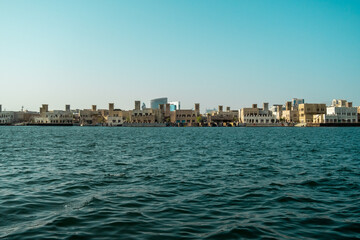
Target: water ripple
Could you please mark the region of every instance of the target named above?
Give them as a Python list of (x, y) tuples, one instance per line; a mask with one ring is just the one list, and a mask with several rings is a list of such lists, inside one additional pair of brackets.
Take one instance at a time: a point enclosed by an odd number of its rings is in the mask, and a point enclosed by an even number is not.
[(0, 127), (0, 238), (9, 239), (209, 239), (360, 239), (360, 157), (360, 128), (168, 128), (88, 128), (74, 127), (70, 128), (54, 127)]

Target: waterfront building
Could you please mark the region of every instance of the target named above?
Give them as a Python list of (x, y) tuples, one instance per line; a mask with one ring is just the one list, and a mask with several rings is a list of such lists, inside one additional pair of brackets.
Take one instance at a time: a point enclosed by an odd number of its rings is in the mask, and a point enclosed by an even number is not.
[[(105, 117), (102, 113), (101, 110), (97, 110), (97, 106), (93, 104), (91, 109), (84, 109), (79, 111), (79, 122), (81, 126), (92, 126), (101, 125), (105, 123), (106, 121)], [(77, 114), (75, 112), (74, 117), (75, 119)]]
[(358, 108), (352, 106), (352, 102), (348, 102), (345, 100), (338, 100), (334, 99), (332, 102), (332, 106), (327, 107), (327, 111), (325, 116), (325, 113), (323, 117), (323, 122), (328, 123), (357, 123), (358, 121)]
[(41, 125), (72, 125), (73, 123), (73, 114), (71, 110), (70, 109), (70, 105), (66, 105), (64, 110), (57, 110), (49, 111), (48, 108), (48, 104), (43, 104), (40, 108), (40, 115), (33, 118), (33, 123)]
[[(114, 103), (109, 103), (109, 109), (107, 114), (103, 110), (102, 114), (105, 118), (106, 120), (106, 124), (109, 126), (121, 126), (126, 122), (130, 122), (131, 120), (131, 111), (124, 111), (120, 109), (115, 109), (114, 107)], [(140, 102), (138, 108), (140, 109)]]
[(21, 123), (25, 123), (29, 122), (32, 117), (37, 115), (39, 113), (27, 111), (2, 111), (2, 105), (0, 105), (0, 125), (11, 125)]
[(131, 123), (149, 123), (153, 124), (154, 123), (158, 123), (163, 122), (160, 106), (164, 105), (163, 104), (159, 104), (161, 105), (157, 107), (159, 108), (150, 108), (140, 109), (140, 101), (135, 101), (135, 110), (134, 108), (131, 112)]
[(240, 111), (240, 120), (242, 123), (253, 124), (272, 124), (277, 122), (276, 116), (271, 113), (273, 112), (269, 110), (268, 103), (264, 103), (263, 108), (259, 108), (258, 109), (257, 104), (253, 104), (251, 108), (242, 108)]
[(272, 115), (276, 117), (276, 119), (280, 121), (280, 118), (281, 120), (283, 110), (285, 110), (284, 106), (281, 104), (273, 104), (272, 108), (271, 106), (269, 110), (271, 111)]
[(237, 110), (231, 110), (229, 106), (228, 108), (227, 106), (226, 111), (223, 111), (223, 106), (221, 105), (218, 106), (218, 111), (210, 112), (212, 113), (207, 114), (207, 121), (209, 125), (213, 125), (214, 124), (218, 126), (225, 126), (239, 121), (239, 111)]
[(198, 125), (198, 117), (201, 117), (200, 112), (200, 104), (198, 103), (195, 104), (195, 109), (183, 109), (177, 110), (170, 112), (170, 121), (175, 124), (180, 125), (189, 126), (193, 126)]
[(166, 97), (162, 97), (164, 98), (160, 98), (152, 99), (150, 102), (150, 107), (153, 109), (159, 109), (159, 105), (163, 104), (167, 104), (168, 102), (168, 98)]
[(282, 110), (280, 120), (282, 120), (289, 123), (295, 123), (299, 122), (299, 117), (298, 110), (294, 110), (291, 101), (287, 101), (285, 105), (285, 110)]
[(319, 115), (326, 114), (326, 104), (320, 104), (302, 103), (304, 104), (299, 104), (298, 108), (299, 122), (302, 123), (313, 123), (314, 121), (314, 115)]

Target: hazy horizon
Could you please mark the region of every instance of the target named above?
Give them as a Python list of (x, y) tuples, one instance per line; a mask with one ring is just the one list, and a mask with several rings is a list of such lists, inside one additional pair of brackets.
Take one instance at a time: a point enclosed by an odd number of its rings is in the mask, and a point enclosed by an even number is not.
[(115, 103), (115, 108), (132, 109), (136, 99), (149, 105), (150, 98), (167, 97), (171, 101), (181, 101), (181, 108), (192, 108), (195, 102), (201, 103), (201, 111), (221, 105), (236, 109), (258, 103), (283, 104), (293, 98), (304, 98), (306, 102), (330, 103), (332, 99), (346, 99), (356, 106), (360, 105), (359, 89), (360, 83), (360, 1), (247, 1), (238, 1), (0, 1), (0, 78), (1, 86), (0, 103), (6, 110), (20, 110), (23, 105), (25, 109), (37, 111), (43, 102), (49, 104), (49, 109), (62, 109), (69, 103), (72, 109), (90, 108), (93, 103), (100, 108), (107, 108), (110, 102)]

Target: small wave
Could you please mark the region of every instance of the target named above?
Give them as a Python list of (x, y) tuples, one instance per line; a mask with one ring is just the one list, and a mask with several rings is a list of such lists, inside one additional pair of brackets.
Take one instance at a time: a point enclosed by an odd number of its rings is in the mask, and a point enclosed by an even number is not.
[(329, 218), (321, 217), (310, 217), (312, 218), (308, 218), (301, 221), (302, 224), (309, 225), (327, 225), (329, 226), (335, 223), (336, 223), (336, 222)]
[[(257, 227), (250, 226), (248, 227), (234, 227), (228, 230), (221, 230), (205, 238), (206, 239), (230, 239), (249, 238), (262, 238), (260, 237), (264, 235), (264, 230)], [(268, 237), (268, 233), (267, 235), (267, 239), (272, 239)]]
[(105, 177), (111, 177), (118, 178), (122, 178), (126, 177), (126, 174), (125, 173), (121, 173), (115, 174), (107, 173), (109, 174), (105, 174)]
[(73, 226), (73, 227), (77, 225), (79, 221), (79, 219), (75, 217), (59, 217), (52, 222), (47, 225), (53, 225), (57, 227), (66, 227)]
[(93, 196), (83, 201), (76, 201), (68, 203), (67, 202), (64, 206), (66, 210), (78, 210), (83, 208), (92, 204), (97, 204), (95, 203), (103, 201)]
[(304, 203), (309, 202), (318, 202), (320, 201), (307, 197), (298, 197), (286, 196), (282, 196), (274, 199), (275, 201), (284, 203), (285, 202), (306, 202)]
[(343, 234), (347, 235), (348, 237), (352, 237), (358, 239), (360, 232), (360, 222), (349, 222), (351, 223), (346, 223), (344, 224), (340, 227), (335, 228), (334, 231), (336, 231)]
[(273, 182), (268, 185), (272, 186), (284, 186), (284, 184), (276, 182)]
[(300, 185), (313, 187), (318, 186), (321, 184), (316, 181), (310, 180), (306, 180), (298, 184)]

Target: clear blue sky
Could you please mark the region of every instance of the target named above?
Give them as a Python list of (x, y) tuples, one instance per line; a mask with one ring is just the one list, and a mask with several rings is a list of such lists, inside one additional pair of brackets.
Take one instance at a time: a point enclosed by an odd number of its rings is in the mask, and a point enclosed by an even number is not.
[(112, 1), (106, 0), (36, 1), (0, 0), (0, 80), (1, 86), (0, 103), (8, 110), (18, 110), (22, 106), (30, 110), (37, 110), (42, 103), (48, 103), (50, 109), (63, 109), (65, 104), (71, 104), (72, 108), (89, 108), (93, 103), (104, 109), (109, 102), (114, 102), (116, 107), (125, 109), (132, 108), (134, 99), (147, 103), (152, 98), (167, 96), (171, 100), (181, 100), (183, 108), (192, 108), (194, 102), (200, 102), (202, 110), (219, 105), (230, 106), (235, 109), (255, 103), (282, 103), (294, 97), (305, 98), (305, 102), (321, 102), (328, 103), (334, 98), (345, 98), (360, 106), (360, 1), (308, 1), (304, 0), (294, 1), (221, 0), (176, 1), (166, 0), (158, 1), (146, 0)]

